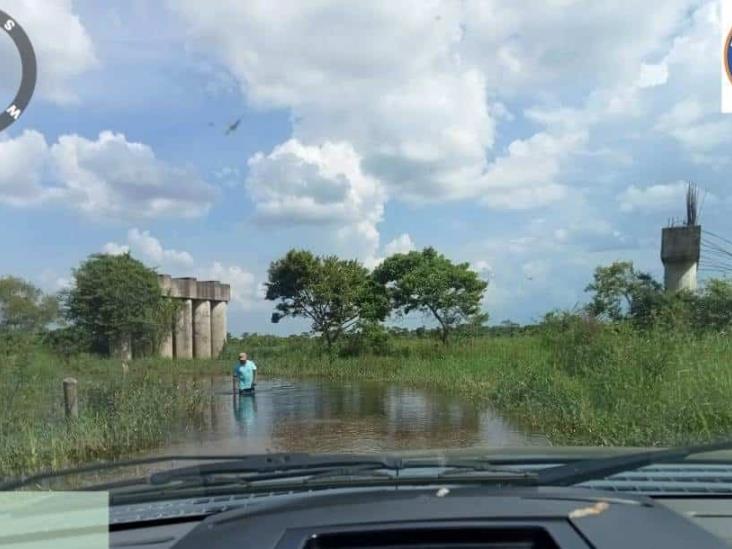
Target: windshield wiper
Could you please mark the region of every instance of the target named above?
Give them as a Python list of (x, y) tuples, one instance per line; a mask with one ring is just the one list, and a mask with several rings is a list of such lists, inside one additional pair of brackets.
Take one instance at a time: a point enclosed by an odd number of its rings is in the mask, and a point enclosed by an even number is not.
[[(250, 456), (230, 462), (210, 463), (151, 474), (147, 480), (141, 478), (134, 486), (129, 483), (112, 485), (111, 504), (118, 504), (154, 500), (174, 496), (178, 498), (206, 495), (245, 493), (251, 494), (284, 490), (319, 489), (341, 487), (453, 484), (532, 485), (536, 473), (496, 466), (485, 460), (459, 460), (440, 458), (413, 458), (405, 459), (395, 456), (271, 454)], [(104, 484), (90, 489), (107, 489)]]
[[(280, 474), (276, 479), (269, 473), (250, 474), (245, 476), (229, 475), (222, 477), (206, 476), (175, 481), (170, 484), (128, 487), (110, 492), (110, 505), (135, 504), (159, 500), (219, 496), (266, 494), (307, 490), (318, 490), (340, 488), (361, 488), (374, 487), (397, 488), (401, 486), (445, 486), (452, 485), (529, 486), (535, 485), (536, 473), (500, 468), (491, 469), (483, 466), (458, 470), (451, 469), (446, 473), (436, 472), (418, 475), (406, 473), (411, 467), (391, 471), (376, 467), (353, 466), (344, 468), (340, 467), (329, 471), (321, 468), (310, 472), (300, 469)], [(432, 468), (421, 464), (419, 468), (433, 469), (438, 467), (445, 468), (443, 464), (433, 464)]]
[(170, 461), (218, 461), (241, 460), (243, 456), (226, 454), (202, 455), (169, 455), (105, 462), (99, 462), (71, 468), (45, 471), (13, 479), (5, 480), (0, 483), (0, 491), (14, 490), (41, 481), (71, 476), (86, 473), (94, 473), (118, 468), (148, 465)]
[(166, 484), (179, 479), (198, 478), (214, 475), (222, 475), (254, 473), (261, 479), (279, 477), (279, 473), (284, 473), (291, 476), (301, 470), (303, 475), (314, 469), (322, 471), (346, 467), (369, 467), (399, 470), (402, 464), (401, 458), (387, 455), (366, 456), (362, 455), (336, 455), (325, 454), (321, 455), (280, 453), (274, 454), (250, 455), (226, 462), (210, 463), (178, 468), (167, 471), (157, 472), (150, 475), (149, 483), (155, 485)]
[(501, 476), (515, 478), (527, 478), (535, 475), (510, 469), (497, 467), (484, 460), (458, 460), (439, 458), (414, 458), (404, 459), (398, 456), (384, 455), (317, 454), (295, 453), (274, 453), (247, 456), (225, 455), (172, 455), (92, 464), (74, 468), (44, 472), (0, 483), (0, 490), (11, 490), (46, 480), (127, 467), (171, 461), (206, 461), (210, 462), (153, 473), (147, 477), (122, 480), (86, 487), (95, 490), (130, 487), (143, 484), (148, 488), (175, 484), (179, 486), (210, 486), (237, 483), (241, 485), (253, 482), (304, 477), (312, 481), (338, 477), (359, 476), (385, 476), (377, 471), (392, 471), (397, 474), (404, 469), (448, 469), (452, 470), (441, 474), (446, 476), (468, 470), (474, 473), (491, 473)]
[(606, 478), (610, 476), (654, 464), (680, 461), (691, 455), (732, 449), (732, 439), (720, 442), (658, 450), (645, 451), (605, 458), (594, 458), (540, 470), (536, 477), (536, 484), (540, 485), (563, 486), (569, 486), (588, 481)]

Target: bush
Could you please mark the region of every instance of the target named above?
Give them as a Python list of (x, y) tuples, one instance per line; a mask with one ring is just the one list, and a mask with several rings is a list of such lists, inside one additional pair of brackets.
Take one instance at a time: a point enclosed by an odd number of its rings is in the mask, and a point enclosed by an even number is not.
[(363, 322), (355, 333), (348, 335), (341, 344), (338, 353), (341, 356), (356, 356), (364, 354), (371, 354), (384, 355), (389, 354), (391, 347), (389, 333), (382, 324), (374, 322)]
[(95, 253), (74, 270), (74, 287), (65, 294), (66, 316), (73, 324), (86, 332), (95, 342), (102, 342), (109, 351), (113, 350), (115, 341), (128, 340), (135, 343), (133, 349), (139, 356), (153, 353), (175, 317), (175, 303), (162, 295), (156, 272), (127, 254), (115, 256)]
[(76, 326), (68, 326), (48, 332), (42, 340), (44, 345), (56, 355), (67, 361), (71, 358), (78, 355), (94, 351), (96, 346), (92, 337), (85, 331)]

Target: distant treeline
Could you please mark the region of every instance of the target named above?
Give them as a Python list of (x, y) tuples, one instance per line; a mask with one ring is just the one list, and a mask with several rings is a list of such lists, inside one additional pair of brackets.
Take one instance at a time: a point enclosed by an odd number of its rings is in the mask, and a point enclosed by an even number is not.
[[(524, 326), (509, 320), (488, 327), (484, 299), (487, 284), (465, 263), (455, 263), (432, 248), (390, 256), (371, 272), (357, 261), (331, 256), (317, 256), (306, 250), (291, 250), (269, 266), (265, 298), (273, 303), (272, 323), (294, 316), (310, 322), (308, 333), (284, 338), (243, 333), (242, 339), (266, 345), (297, 345), (300, 340), (311, 348), (334, 355), (352, 356), (364, 353), (392, 354), (394, 341), (405, 338), (432, 339), (446, 344), (472, 337), (513, 337), (540, 333), (550, 324), (575, 315), (609, 325), (627, 324), (634, 330), (648, 330), (660, 326), (697, 333), (728, 333), (732, 322), (732, 282), (728, 279), (708, 279), (698, 291), (665, 292), (661, 284), (647, 273), (636, 270), (631, 262), (619, 261), (596, 269), (587, 288), (589, 303), (569, 311), (550, 311), (538, 322)], [(163, 333), (170, 329), (176, 313), (176, 302), (162, 296), (155, 271), (128, 255), (94, 254), (73, 270), (73, 287), (57, 295), (47, 295), (26, 281), (10, 276), (0, 278), (0, 353), (21, 347), (20, 341), (40, 341), (64, 358), (86, 353), (108, 355), (123, 336), (131, 340), (134, 357), (155, 356)], [(393, 324), (406, 316), (412, 321), (421, 317), (429, 326), (406, 328)]]

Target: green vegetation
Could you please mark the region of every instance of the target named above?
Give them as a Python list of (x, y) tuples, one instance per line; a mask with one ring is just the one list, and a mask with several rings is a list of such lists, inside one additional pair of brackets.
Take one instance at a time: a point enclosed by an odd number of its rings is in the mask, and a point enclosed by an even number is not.
[(480, 325), (487, 321), (488, 315), (481, 312), (480, 304), (487, 286), (470, 267), (468, 263), (455, 264), (432, 248), (427, 248), (422, 251), (412, 251), (406, 254), (396, 254), (386, 259), (375, 269), (373, 276), (384, 288), (392, 303), (392, 310), (401, 315), (405, 315), (415, 311), (430, 314), (438, 322), (441, 342), (446, 343), (450, 332), (456, 327), (465, 323)]
[(358, 261), (340, 259), (334, 256), (320, 257), (304, 250), (291, 250), (282, 258), (273, 262), (269, 267), (266, 299), (278, 302), (272, 317), (272, 322), (278, 322), (284, 317), (303, 317), (311, 320), (313, 333), (320, 335), (329, 354), (344, 336), (360, 334), (362, 338), (382, 337), (385, 329), (377, 324), (382, 321), (391, 313), (401, 316), (414, 312), (428, 313), (438, 322), (441, 341), (447, 343), (450, 332), (460, 325), (469, 324), (480, 327), (487, 319), (487, 315), (480, 312), (480, 304), (487, 285), (466, 263), (455, 264), (431, 247), (424, 250), (392, 255), (370, 274)]
[(59, 308), (57, 299), (53, 296), (45, 295), (36, 287), (24, 280), (10, 276), (0, 277), (0, 333), (28, 333), (35, 334), (41, 332), (58, 317)]
[[(529, 432), (545, 434), (554, 445), (670, 445), (729, 437), (732, 432), (732, 282), (712, 279), (697, 292), (664, 293), (658, 283), (625, 261), (598, 268), (590, 285), (591, 303), (576, 312), (550, 312), (539, 325), (521, 326), (508, 322), (485, 328), (479, 304), (486, 286), (465, 264), (454, 264), (430, 248), (390, 257), (371, 274), (357, 262), (293, 251), (270, 266), (267, 298), (277, 302), (274, 319), (295, 315), (311, 319), (313, 333), (285, 338), (251, 335), (230, 339), (221, 361), (176, 361), (151, 358), (134, 360), (124, 375), (122, 361), (86, 354), (91, 347), (106, 353), (110, 340), (123, 333), (136, 337), (136, 356), (145, 356), (155, 348), (158, 328), (171, 320), (173, 305), (160, 294), (155, 273), (130, 257), (93, 256), (75, 271), (75, 287), (63, 297), (68, 325), (58, 325), (56, 300), (23, 281), (9, 277), (0, 279), (0, 477), (124, 456), (164, 444), (172, 431), (200, 428), (210, 404), (210, 375), (224, 371), (241, 350), (248, 351), (266, 377), (316, 377), (333, 380), (365, 380), (444, 390), (492, 407)], [(437, 328), (408, 330), (382, 324), (390, 310), (398, 315), (414, 311), (433, 315)], [(80, 418), (67, 420), (63, 415), (62, 379), (68, 375), (79, 378)], [(138, 302), (122, 298), (137, 294)]]
[(156, 273), (128, 254), (116, 255), (96, 254), (91, 256), (74, 271), (74, 287), (64, 296), (66, 317), (79, 332), (92, 342), (96, 351), (109, 354), (113, 349), (121, 347), (132, 347), (135, 356), (151, 355), (158, 346), (163, 329), (172, 324), (174, 312), (173, 302), (162, 295)]
[(268, 271), (266, 299), (278, 302), (271, 320), (276, 322), (285, 317), (302, 317), (311, 320), (313, 331), (321, 336), (328, 351), (346, 334), (358, 331), (365, 323), (382, 321), (388, 312), (386, 296), (374, 282), (367, 271), (358, 261), (340, 259), (334, 256), (320, 257), (304, 250), (290, 250), (284, 257), (272, 263)]
[(729, 437), (732, 430), (732, 339), (725, 334), (681, 332), (660, 328), (642, 332), (627, 324), (611, 325), (580, 315), (558, 314), (537, 329), (537, 334), (511, 337), (465, 336), (445, 348), (437, 339), (408, 336), (391, 336), (388, 350), (380, 354), (343, 355), (333, 361), (320, 355), (312, 341), (301, 337), (250, 336), (230, 343), (230, 353), (246, 348), (268, 376), (317, 377), (332, 380), (368, 380), (439, 389), (494, 407), (527, 431), (545, 434), (555, 445), (669, 445)]
[[(200, 375), (207, 367), (222, 366), (213, 362), (203, 365), (199, 363), (176, 364), (171, 361), (148, 359), (133, 362), (124, 376), (120, 361), (81, 355), (66, 363), (44, 352), (28, 348), (19, 354), (16, 347), (10, 361), (6, 352), (2, 367), (0, 391), (0, 479), (49, 468), (55, 469), (102, 459), (115, 459), (164, 444), (171, 432), (200, 427), (211, 397), (209, 379), (193, 376), (194, 371)], [(79, 418), (67, 420), (64, 416), (62, 381), (67, 376), (76, 377), (79, 383)], [(181, 376), (181, 371), (192, 374)]]

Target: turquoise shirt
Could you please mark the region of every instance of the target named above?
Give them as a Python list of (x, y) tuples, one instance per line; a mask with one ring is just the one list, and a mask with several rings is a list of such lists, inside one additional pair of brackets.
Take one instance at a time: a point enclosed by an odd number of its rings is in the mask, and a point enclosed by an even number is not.
[(254, 362), (248, 359), (245, 364), (237, 363), (234, 367), (234, 374), (239, 380), (239, 391), (252, 389), (252, 385), (254, 376), (254, 371), (256, 371), (256, 366)]

